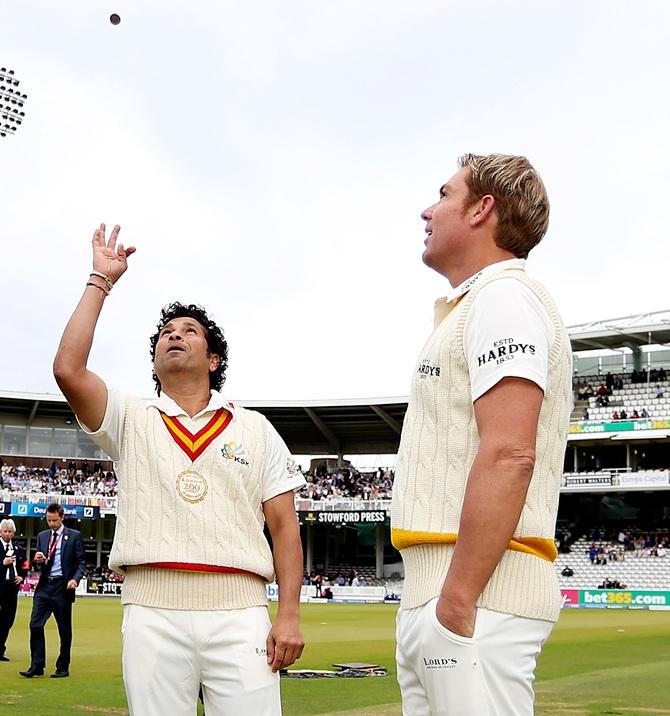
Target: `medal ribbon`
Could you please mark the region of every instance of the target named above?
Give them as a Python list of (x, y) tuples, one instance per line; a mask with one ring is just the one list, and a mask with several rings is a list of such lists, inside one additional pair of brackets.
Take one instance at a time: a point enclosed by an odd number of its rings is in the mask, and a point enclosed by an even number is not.
[(224, 431), (232, 419), (232, 413), (224, 408), (220, 408), (203, 428), (194, 435), (185, 428), (177, 418), (168, 416), (160, 411), (161, 417), (174, 441), (186, 454), (193, 461)]

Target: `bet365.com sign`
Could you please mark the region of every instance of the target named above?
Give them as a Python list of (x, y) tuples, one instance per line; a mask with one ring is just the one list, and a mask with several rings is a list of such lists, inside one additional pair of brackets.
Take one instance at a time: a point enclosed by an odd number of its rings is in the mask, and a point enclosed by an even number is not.
[(562, 589), (563, 607), (570, 607), (617, 609), (649, 609), (670, 610), (670, 592), (666, 591), (636, 590), (623, 589), (619, 590), (596, 589), (588, 590), (582, 589), (578, 590)]

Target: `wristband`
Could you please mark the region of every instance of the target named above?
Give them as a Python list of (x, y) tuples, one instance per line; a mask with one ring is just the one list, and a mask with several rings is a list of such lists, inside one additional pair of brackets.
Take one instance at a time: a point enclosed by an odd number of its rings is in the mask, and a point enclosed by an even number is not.
[(110, 291), (95, 283), (90, 281), (86, 283), (86, 286), (91, 286), (96, 288), (103, 292), (105, 296), (109, 296)]
[(90, 276), (96, 276), (101, 278), (104, 280), (110, 291), (113, 287), (114, 283), (110, 277), (103, 273), (93, 270), (90, 274)]

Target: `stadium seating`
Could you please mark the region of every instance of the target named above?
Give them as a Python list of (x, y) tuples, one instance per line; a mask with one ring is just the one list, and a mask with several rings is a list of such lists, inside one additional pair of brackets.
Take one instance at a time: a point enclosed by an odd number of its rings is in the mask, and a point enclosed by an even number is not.
[[(627, 377), (621, 390), (613, 390), (609, 398), (609, 405), (605, 407), (599, 407), (596, 403), (597, 396), (588, 398), (589, 420), (610, 420), (614, 411), (621, 412), (622, 407), (626, 412), (630, 420), (633, 410), (641, 411), (646, 408), (650, 418), (670, 417), (670, 381), (651, 381), (647, 383), (631, 383)], [(591, 384), (596, 391), (600, 384), (604, 383), (605, 377), (596, 375), (575, 378), (575, 385), (584, 383)], [(656, 388), (658, 384), (664, 391), (664, 397), (656, 399)], [(580, 415), (584, 408), (579, 408)]]
[[(4, 466), (1, 473), (0, 492), (17, 493), (47, 494), (55, 498), (61, 495), (114, 497), (116, 493), (116, 477), (113, 472), (97, 473), (84, 477), (80, 470), (71, 473), (66, 470), (57, 470), (55, 481), (47, 469), (25, 466), (21, 469)], [(308, 482), (298, 493), (299, 497), (314, 500), (371, 500), (390, 499), (393, 479), (393, 470), (387, 470), (382, 478), (374, 473), (361, 473), (351, 467), (340, 472), (306, 476)]]
[(368, 585), (384, 585), (386, 580), (375, 577), (375, 566), (362, 566), (347, 564), (340, 564), (336, 565), (329, 565), (328, 570), (314, 570), (323, 573), (324, 571), (332, 583), (338, 574), (342, 575), (346, 578), (351, 572), (356, 572), (361, 579)]
[[(561, 588), (570, 589), (595, 589), (607, 578), (616, 579), (629, 589), (646, 589), (667, 590), (670, 586), (670, 557), (637, 557), (629, 552), (625, 552), (625, 560), (610, 561), (606, 564), (592, 564), (588, 556), (588, 550), (592, 541), (586, 538), (580, 538), (571, 545), (571, 553), (560, 553), (555, 563)], [(567, 566), (573, 570), (574, 576), (564, 577), (559, 573)], [(596, 542), (596, 547), (600, 544), (611, 547), (611, 543)]]

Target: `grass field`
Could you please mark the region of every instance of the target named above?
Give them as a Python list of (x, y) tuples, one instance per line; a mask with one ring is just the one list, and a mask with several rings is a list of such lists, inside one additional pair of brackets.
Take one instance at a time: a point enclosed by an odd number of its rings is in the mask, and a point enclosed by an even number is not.
[[(538, 716), (637, 716), (670, 715), (670, 612), (578, 610), (565, 610), (540, 660), (536, 687)], [(364, 661), (378, 663), (389, 669), (389, 677), (339, 680), (282, 680), (285, 716), (325, 715), (400, 716), (399, 693), (394, 677), (393, 644), (395, 607), (384, 605), (303, 605), (303, 628), (308, 644), (299, 666), (306, 668), (326, 668), (337, 661)], [(79, 599), (74, 608), (75, 631), (71, 677), (62, 681), (46, 678), (22, 679), (17, 673), (29, 665), (27, 626), (32, 600), (20, 600), (18, 616), (7, 647), (11, 662), (0, 663), (0, 715), (5, 716), (81, 716), (85, 714), (127, 714), (120, 670), (120, 602), (116, 599)], [(47, 673), (52, 672), (58, 641), (53, 619), (47, 629), (49, 663)]]

